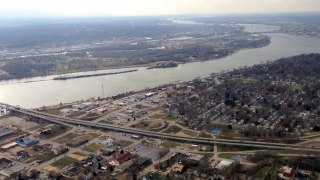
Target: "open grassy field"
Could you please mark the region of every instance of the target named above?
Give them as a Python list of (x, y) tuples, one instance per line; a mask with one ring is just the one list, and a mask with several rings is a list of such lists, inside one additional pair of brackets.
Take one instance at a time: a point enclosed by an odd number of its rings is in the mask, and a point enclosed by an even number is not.
[(61, 128), (61, 131), (59, 131), (49, 134), (51, 135), (45, 136), (37, 135), (36, 137), (40, 139), (45, 139), (43, 140), (47, 139), (56, 138), (54, 137), (61, 135), (59, 134), (64, 133), (71, 130), (73, 128), (69, 126), (64, 126), (62, 130)]
[(156, 119), (160, 119), (164, 117), (166, 115), (164, 114), (163, 114), (158, 113), (154, 114), (148, 117), (151, 118)]
[(281, 162), (284, 164), (288, 164), (287, 163), (291, 164), (297, 162), (299, 162), (297, 161), (301, 158), (297, 157), (283, 156), (284, 157), (280, 157), (279, 160)]
[(269, 166), (265, 166), (260, 169), (254, 174), (253, 179), (261, 180), (265, 180), (264, 179), (271, 169), (271, 167)]
[(83, 152), (77, 151), (76, 152), (72, 153), (79, 156), (83, 156), (84, 157), (88, 155)]
[(193, 137), (197, 136), (199, 134), (197, 132), (185, 129), (183, 129), (182, 132), (187, 135)]
[(168, 126), (170, 127), (168, 128), (161, 132), (171, 134), (175, 134), (182, 130), (181, 128), (175, 125), (170, 125), (172, 126)]
[(133, 141), (123, 140), (118, 140), (114, 142), (122, 147), (127, 147), (134, 143)]
[(60, 109), (51, 109), (44, 111), (49, 114), (57, 115), (61, 115), (62, 113), (61, 114)]
[(242, 151), (257, 150), (263, 150), (262, 148), (254, 147), (241, 146), (225, 145), (222, 144), (218, 145), (218, 151), (221, 152), (227, 152)]
[(62, 169), (67, 166), (72, 164), (73, 163), (77, 161), (76, 159), (66, 156), (67, 157), (64, 157), (58, 160), (51, 164), (51, 166), (52, 166), (58, 169)]
[(159, 145), (165, 148), (174, 148), (180, 145), (179, 144), (179, 143), (173, 141), (167, 140), (163, 142)]
[(71, 140), (80, 136), (79, 134), (71, 133), (68, 134), (64, 136), (54, 140), (54, 142), (62, 144), (67, 142)]
[(92, 140), (100, 136), (100, 134), (96, 133), (88, 133), (86, 136), (90, 139), (88, 140)]
[(30, 163), (37, 160), (42, 160), (40, 161), (46, 162), (56, 157), (57, 156), (52, 153), (54, 152), (52, 152), (48, 153), (42, 154), (33, 158), (29, 159), (26, 161), (24, 162), (26, 163)]
[(213, 137), (212, 134), (204, 132), (200, 132), (199, 137), (208, 138), (212, 138)]
[(63, 113), (62, 114), (61, 110), (66, 108), (70, 108), (73, 106), (69, 105), (65, 105), (63, 106), (48, 108), (46, 108), (43, 112), (54, 115), (62, 115)]
[(89, 113), (79, 119), (87, 121), (92, 121), (103, 116), (102, 114), (94, 113), (91, 112)]
[(163, 129), (160, 127), (164, 127), (165, 123), (164, 125), (164, 122), (154, 121), (143, 121), (139, 122), (131, 126), (132, 127), (140, 129), (149, 130), (154, 130)]
[(39, 156), (37, 156), (36, 160), (43, 160), (45, 162), (50, 160), (56, 157), (57, 156), (53, 154), (53, 152), (47, 154), (43, 154)]
[(82, 150), (90, 152), (93, 152), (91, 153), (95, 152), (101, 148), (101, 145), (95, 143), (91, 143), (93, 144), (90, 144), (83, 148)]
[(171, 121), (177, 119), (175, 117), (168, 115), (165, 116), (161, 119)]

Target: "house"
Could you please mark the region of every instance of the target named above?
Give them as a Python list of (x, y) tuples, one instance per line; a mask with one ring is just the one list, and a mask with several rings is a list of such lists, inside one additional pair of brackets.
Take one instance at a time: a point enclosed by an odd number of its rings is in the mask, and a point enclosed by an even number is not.
[(89, 156), (89, 157), (85, 159), (80, 161), (80, 163), (84, 166), (82, 167), (87, 167), (93, 165), (95, 165), (99, 162), (103, 160), (103, 157), (99, 156), (97, 156), (92, 154), (90, 155)]
[(69, 167), (65, 170), (64, 174), (71, 177), (76, 175), (81, 172), (81, 168), (80, 167), (76, 167), (72, 166), (73, 167)]
[(67, 147), (59, 146), (57, 148), (53, 149), (54, 156), (55, 154), (56, 156), (64, 153), (69, 151), (69, 149)]
[(5, 158), (1, 158), (0, 161), (0, 169), (4, 169), (9, 167), (13, 165), (13, 162), (12, 161)]
[(24, 151), (20, 151), (16, 153), (16, 159), (19, 160), (26, 159), (30, 157), (28, 152)]
[(3, 137), (13, 133), (13, 131), (7, 128), (0, 127), (0, 137)]
[(82, 145), (88, 142), (89, 141), (86, 137), (80, 136), (82, 137), (79, 137), (68, 142), (65, 144), (71, 147), (77, 147)]
[(35, 151), (43, 152), (47, 152), (51, 151), (52, 145), (50, 144), (44, 144), (42, 145), (35, 145), (31, 148)]
[(115, 158), (114, 160), (109, 163), (112, 165), (117, 166), (130, 158), (132, 155), (130, 152), (124, 152), (124, 153)]
[(303, 170), (298, 170), (298, 171), (295, 176), (296, 179), (299, 180), (309, 179), (312, 174), (312, 172)]
[(102, 149), (99, 151), (103, 154), (101, 155), (108, 156), (109, 156), (115, 153), (115, 150), (110, 150)]
[(86, 108), (87, 106), (88, 108), (88, 105), (83, 103), (81, 104), (76, 104), (72, 105), (72, 108), (78, 110), (82, 110)]
[(283, 166), (281, 169), (282, 172), (279, 176), (284, 179), (290, 179), (294, 177), (294, 173), (293, 168), (291, 168), (287, 166)]
[(232, 163), (232, 162), (227, 160), (223, 160), (218, 164), (217, 164), (215, 168), (218, 170), (222, 170), (222, 171), (229, 167)]
[(132, 139), (136, 139), (139, 140), (143, 138), (143, 136), (137, 135), (132, 135), (131, 137)]
[(169, 159), (171, 160), (169, 161), (182, 163), (184, 161), (188, 160), (189, 158), (189, 156), (185, 154), (179, 153), (177, 153)]
[(157, 94), (158, 93), (152, 92), (148, 92), (150, 93), (146, 93), (145, 96), (146, 97), (151, 97)]
[(9, 114), (10, 111), (5, 107), (1, 107), (0, 110), (0, 116), (5, 116), (5, 115)]
[(38, 134), (41, 136), (49, 136), (55, 134), (55, 133), (63, 131), (66, 127), (65, 127), (61, 125), (57, 125), (53, 124), (49, 126), (48, 125), (45, 129), (41, 129), (40, 133)]
[(28, 170), (26, 173), (26, 176), (31, 179), (35, 179), (39, 176), (41, 172), (35, 169), (30, 169), (32, 170)]
[(103, 159), (105, 160), (103, 160), (99, 162), (101, 166), (100, 167), (101, 170), (106, 171), (110, 170), (112, 167), (107, 160)]
[(184, 165), (179, 163), (174, 163), (176, 164), (173, 164), (171, 169), (173, 173), (174, 172), (177, 173), (181, 173), (184, 167)]
[(17, 164), (15, 165), (10, 167), (2, 170), (0, 170), (0, 175), (1, 175), (10, 179), (13, 176), (21, 171), (25, 169), (25, 166), (21, 164)]
[(39, 143), (39, 140), (27, 138), (20, 138), (16, 140), (16, 143), (22, 147), (28, 147)]
[(11, 143), (6, 144), (2, 146), (1, 147), (0, 149), (4, 151), (5, 151), (16, 146), (17, 145), (19, 145), (15, 142), (11, 142)]
[(204, 167), (208, 165), (211, 159), (211, 156), (207, 155), (206, 155), (202, 157), (199, 161), (200, 166)]
[(134, 174), (136, 174), (141, 171), (148, 166), (152, 164), (152, 163), (151, 159), (147, 158), (139, 158), (138, 160), (133, 163), (133, 164), (128, 167), (128, 171)]
[(114, 140), (111, 138), (107, 138), (104, 142), (105, 145), (106, 143), (107, 147), (111, 147), (114, 146)]

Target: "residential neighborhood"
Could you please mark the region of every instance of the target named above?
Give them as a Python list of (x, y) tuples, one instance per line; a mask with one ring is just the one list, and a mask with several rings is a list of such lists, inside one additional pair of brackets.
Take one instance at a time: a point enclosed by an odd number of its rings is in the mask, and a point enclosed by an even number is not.
[[(1, 138), (0, 169), (0, 179), (144, 179), (283, 179), (319, 179), (320, 162), (318, 133), (319, 129), (319, 78), (319, 54), (310, 54), (281, 59), (277, 61), (233, 70), (186, 82), (168, 84), (145, 90), (125, 93), (105, 98), (96, 98), (51, 106), (45, 106), (31, 110), (28, 116), (28, 110), (1, 105), (5, 113), (0, 119), (1, 124), (0, 133)], [(244, 142), (235, 145), (219, 144), (190, 143), (158, 137), (152, 137), (131, 133), (127, 133), (87, 126), (85, 122), (119, 128), (135, 129), (162, 135), (200, 139), (226, 139)], [(296, 147), (296, 149), (278, 149), (246, 146), (247, 139), (269, 143), (281, 143)], [(81, 124), (64, 123), (59, 121), (49, 122), (49, 118), (62, 118), (71, 122), (80, 120)], [(315, 151), (301, 151), (300, 148), (308, 148)], [(35, 117), (33, 113), (40, 113)]]

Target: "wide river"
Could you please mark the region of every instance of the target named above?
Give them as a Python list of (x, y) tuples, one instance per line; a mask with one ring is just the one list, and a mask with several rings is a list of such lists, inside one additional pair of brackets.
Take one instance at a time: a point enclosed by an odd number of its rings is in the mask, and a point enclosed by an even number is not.
[[(86, 99), (91, 97), (106, 96), (110, 96), (125, 92), (138, 90), (153, 87), (167, 83), (179, 81), (187, 81), (199, 77), (205, 77), (214, 72), (220, 72), (224, 70), (231, 70), (238, 67), (249, 66), (263, 62), (267, 60), (272, 61), (280, 58), (307, 53), (320, 53), (320, 39), (303, 36), (299, 36), (277, 33), (266, 34), (271, 37), (271, 45), (260, 48), (242, 50), (230, 56), (217, 60), (189, 63), (180, 65), (176, 68), (160, 69), (155, 69), (149, 70), (144, 67), (132, 68), (128, 69), (138, 69), (138, 71), (125, 74), (92, 77), (77, 79), (72, 79), (64, 81), (50, 80), (55, 76), (42, 77), (19, 80), (2, 81), (0, 87), (0, 102), (16, 105), (27, 108), (33, 108), (40, 107), (44, 105), (53, 105), (62, 102), (69, 102)], [(127, 69), (119, 69), (115, 70), (103, 70), (94, 72), (111, 72), (129, 70)], [(38, 81), (36, 82), (30, 82), (26, 83), (26, 81)], [(102, 84), (104, 91), (102, 94)]]

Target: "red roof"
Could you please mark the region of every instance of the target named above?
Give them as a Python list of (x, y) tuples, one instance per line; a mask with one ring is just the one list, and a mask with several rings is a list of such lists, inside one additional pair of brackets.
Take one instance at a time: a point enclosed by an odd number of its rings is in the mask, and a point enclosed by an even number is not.
[(119, 162), (119, 163), (123, 162), (129, 158), (132, 154), (130, 152), (126, 152), (118, 156), (115, 160)]
[(50, 144), (44, 144), (40, 146), (43, 148), (51, 148), (53, 146)]

